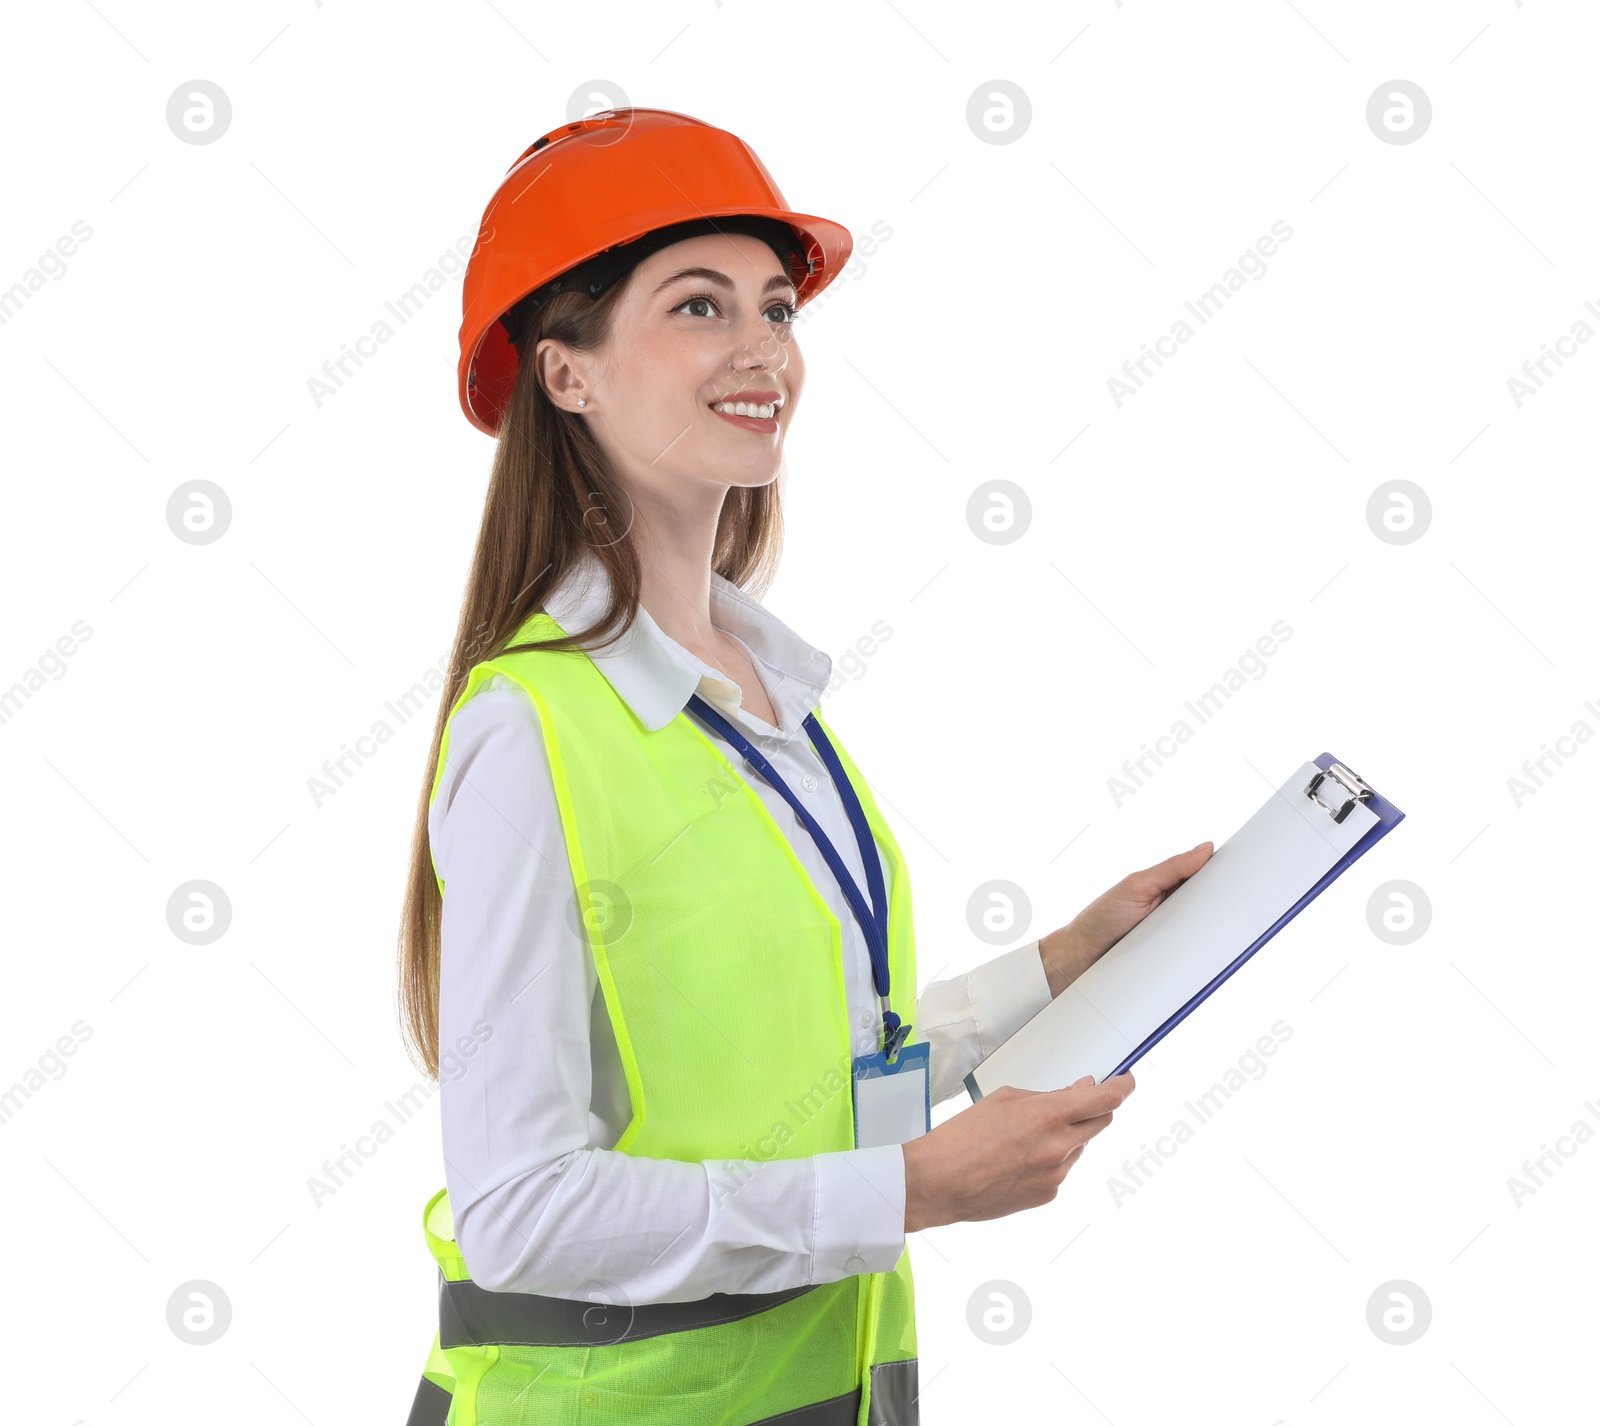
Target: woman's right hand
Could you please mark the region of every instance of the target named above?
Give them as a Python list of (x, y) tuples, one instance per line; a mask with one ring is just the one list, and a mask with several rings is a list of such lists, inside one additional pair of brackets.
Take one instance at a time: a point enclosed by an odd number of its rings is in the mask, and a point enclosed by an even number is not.
[(1127, 1072), (1096, 1085), (1090, 1075), (1059, 1091), (1041, 1092), (1002, 1087), (928, 1132), (903, 1144), (906, 1186), (905, 1228), (908, 1233), (952, 1222), (999, 1218), (1052, 1200), (1089, 1139), (1110, 1124), (1113, 1112), (1135, 1089), (1133, 1075)]

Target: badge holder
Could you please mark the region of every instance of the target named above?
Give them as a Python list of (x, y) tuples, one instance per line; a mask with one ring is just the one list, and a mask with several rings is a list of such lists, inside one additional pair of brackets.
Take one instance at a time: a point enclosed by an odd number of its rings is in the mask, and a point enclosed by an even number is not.
[[(925, 1042), (901, 1046), (892, 1060), (884, 1051), (853, 1057), (855, 1145), (858, 1149), (904, 1143), (931, 1130), (929, 1044)], [(900, 1028), (908, 1032), (909, 1024)]]

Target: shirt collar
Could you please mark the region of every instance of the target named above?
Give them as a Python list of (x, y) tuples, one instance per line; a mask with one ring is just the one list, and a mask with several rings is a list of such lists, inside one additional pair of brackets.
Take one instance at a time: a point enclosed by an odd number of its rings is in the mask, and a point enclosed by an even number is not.
[[(677, 716), (696, 692), (736, 722), (753, 718), (737, 705), (741, 689), (665, 633), (641, 604), (633, 625), (608, 648), (589, 651), (591, 659), (646, 728), (655, 732)], [(739, 638), (751, 652), (780, 721), (779, 737), (785, 741), (799, 734), (802, 720), (817, 707), (831, 676), (831, 656), (809, 644), (761, 603), (715, 571), (709, 575), (712, 623)], [(546, 611), (569, 633), (586, 628), (597, 619), (609, 598), (609, 576), (597, 556), (586, 552), (545, 600)], [(756, 730), (766, 733), (763, 721)]]

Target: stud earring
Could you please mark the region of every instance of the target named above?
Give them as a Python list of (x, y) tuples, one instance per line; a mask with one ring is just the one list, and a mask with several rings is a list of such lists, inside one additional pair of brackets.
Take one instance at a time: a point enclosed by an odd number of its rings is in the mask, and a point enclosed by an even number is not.
[(577, 401), (577, 406), (582, 407), (586, 404), (586, 399), (580, 397)]

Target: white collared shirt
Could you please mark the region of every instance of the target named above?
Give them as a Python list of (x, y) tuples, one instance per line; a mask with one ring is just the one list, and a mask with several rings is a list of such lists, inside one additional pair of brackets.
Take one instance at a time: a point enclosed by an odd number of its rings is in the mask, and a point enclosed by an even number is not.
[[(612, 1149), (632, 1116), (628, 1088), (590, 947), (567, 916), (574, 886), (536, 708), (522, 687), (497, 674), (454, 717), (445, 769), (428, 817), (431, 850), (445, 885), (441, 932), (440, 1095), (446, 1178), (458, 1242), (472, 1279), (486, 1289), (638, 1303), (697, 1300), (710, 1294), (769, 1292), (894, 1269), (904, 1246), (905, 1164), (899, 1144), (783, 1160), (679, 1162), (635, 1156)], [(755, 745), (808, 807), (866, 894), (859, 846), (831, 777), (801, 725), (828, 685), (833, 662), (736, 585), (711, 573), (712, 622), (743, 643), (780, 720), (777, 729), (743, 709), (738, 685), (666, 635), (642, 606), (626, 636), (590, 657), (630, 708), (652, 731), (672, 721), (697, 691)], [(1051, 1000), (1036, 940), (959, 975), (923, 986), (911, 1024), (930, 1048), (930, 1099), (940, 1103), (962, 1089), (965, 1075)], [(882, 1017), (865, 936), (816, 843), (779, 793), (752, 771), (748, 778), (840, 925), (848, 1006), (856, 1055), (878, 1049)], [(609, 592), (603, 565), (588, 555), (546, 602), (547, 611), (570, 633), (589, 627)]]

